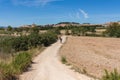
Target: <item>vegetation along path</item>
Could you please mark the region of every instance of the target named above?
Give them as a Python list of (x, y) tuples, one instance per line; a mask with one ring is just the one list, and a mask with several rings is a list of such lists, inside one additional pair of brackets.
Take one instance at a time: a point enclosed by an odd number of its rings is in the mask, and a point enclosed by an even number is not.
[[(59, 40), (58, 42), (57, 42), (49, 47), (45, 50), (33, 60), (34, 63), (32, 64), (31, 69), (27, 72), (26, 72), (21, 75), (20, 76), (20, 80), (93, 80), (93, 79), (89, 77), (82, 74), (77, 73), (70, 69), (70, 67), (63, 64), (61, 62), (59, 59), (57, 54), (59, 50), (62, 45)], [(63, 44), (66, 40), (66, 36), (63, 36), (62, 38), (63, 40)]]

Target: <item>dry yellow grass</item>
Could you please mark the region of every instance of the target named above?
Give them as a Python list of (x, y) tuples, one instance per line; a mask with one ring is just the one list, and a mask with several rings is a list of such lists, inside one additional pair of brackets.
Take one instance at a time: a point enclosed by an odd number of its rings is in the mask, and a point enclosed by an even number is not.
[(60, 53), (61, 56), (65, 56), (66, 57), (68, 62), (77, 67), (82, 71), (82, 70), (86, 70), (88, 74), (99, 78), (103, 75), (104, 71), (104, 69), (106, 69), (110, 71), (112, 71), (115, 67), (120, 73), (120, 39), (116, 38), (108, 38), (92, 37), (74, 37), (70, 36), (67, 41), (65, 45), (61, 48)]

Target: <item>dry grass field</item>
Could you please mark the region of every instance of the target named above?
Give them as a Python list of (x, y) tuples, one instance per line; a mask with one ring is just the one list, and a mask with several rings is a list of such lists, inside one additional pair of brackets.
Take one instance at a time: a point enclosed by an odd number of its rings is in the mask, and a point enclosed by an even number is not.
[(75, 37), (69, 36), (67, 41), (62, 48), (61, 47), (60, 54), (61, 56), (65, 56), (68, 62), (73, 65), (77, 67), (81, 70), (86, 70), (88, 74), (93, 76), (99, 78), (104, 74), (104, 69), (106, 69), (110, 71), (114, 70), (116, 68), (120, 73), (120, 39), (116, 38), (109, 38), (93, 37)]

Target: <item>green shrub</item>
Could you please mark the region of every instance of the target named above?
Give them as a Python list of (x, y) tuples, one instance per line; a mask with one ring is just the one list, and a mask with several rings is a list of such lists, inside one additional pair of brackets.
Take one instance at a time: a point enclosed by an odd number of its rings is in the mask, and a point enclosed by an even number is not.
[(48, 33), (45, 33), (41, 35), (42, 39), (41, 43), (42, 42), (43, 45), (44, 43), (44, 46), (48, 46), (53, 43), (57, 41), (57, 35), (55, 33), (51, 32), (46, 32)]
[(116, 68), (114, 71), (109, 73), (106, 69), (105, 72), (105, 74), (102, 78), (101, 80), (120, 80), (120, 75), (117, 71)]
[(63, 64), (66, 64), (67, 62), (66, 57), (62, 56), (61, 60)]
[(107, 36), (114, 37), (120, 37), (120, 25), (118, 23), (115, 23), (111, 24), (111, 25), (107, 27), (106, 32), (105, 32)]
[(28, 43), (28, 47), (30, 48), (40, 46), (42, 44), (41, 39), (42, 41), (41, 36), (41, 35), (33, 33), (34, 34), (30, 34), (28, 37), (28, 41), (27, 39)]
[(76, 27), (71, 30), (73, 35), (82, 36), (80, 35), (85, 36), (87, 31), (88, 31), (87, 28), (88, 27), (79, 26), (81, 27)]
[(27, 36), (19, 36), (21, 37), (14, 38), (13, 43), (12, 41), (12, 46), (15, 51), (23, 51), (28, 50), (28, 41), (26, 40), (28, 40)]
[(60, 29), (56, 27), (57, 28), (54, 28), (50, 30), (48, 30), (48, 33), (50, 33), (59, 34), (57, 35), (61, 34), (60, 31)]
[(38, 34), (39, 32), (39, 28), (36, 26), (35, 26), (31, 28), (30, 31), (30, 32), (34, 34), (34, 33)]

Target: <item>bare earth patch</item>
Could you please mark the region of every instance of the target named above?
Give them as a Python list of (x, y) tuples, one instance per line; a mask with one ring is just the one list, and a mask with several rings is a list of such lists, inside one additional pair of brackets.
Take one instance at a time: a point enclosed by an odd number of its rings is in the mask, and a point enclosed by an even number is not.
[(67, 43), (61, 48), (60, 52), (61, 56), (65, 56), (67, 59), (67, 61), (77, 67), (82, 71), (82, 70), (86, 70), (88, 74), (96, 77), (99, 78), (104, 74), (104, 69), (106, 69), (110, 71), (114, 70), (116, 68), (120, 73), (120, 39), (116, 38), (108, 38), (92, 37), (75, 37), (69, 36), (71, 37), (68, 37)]

